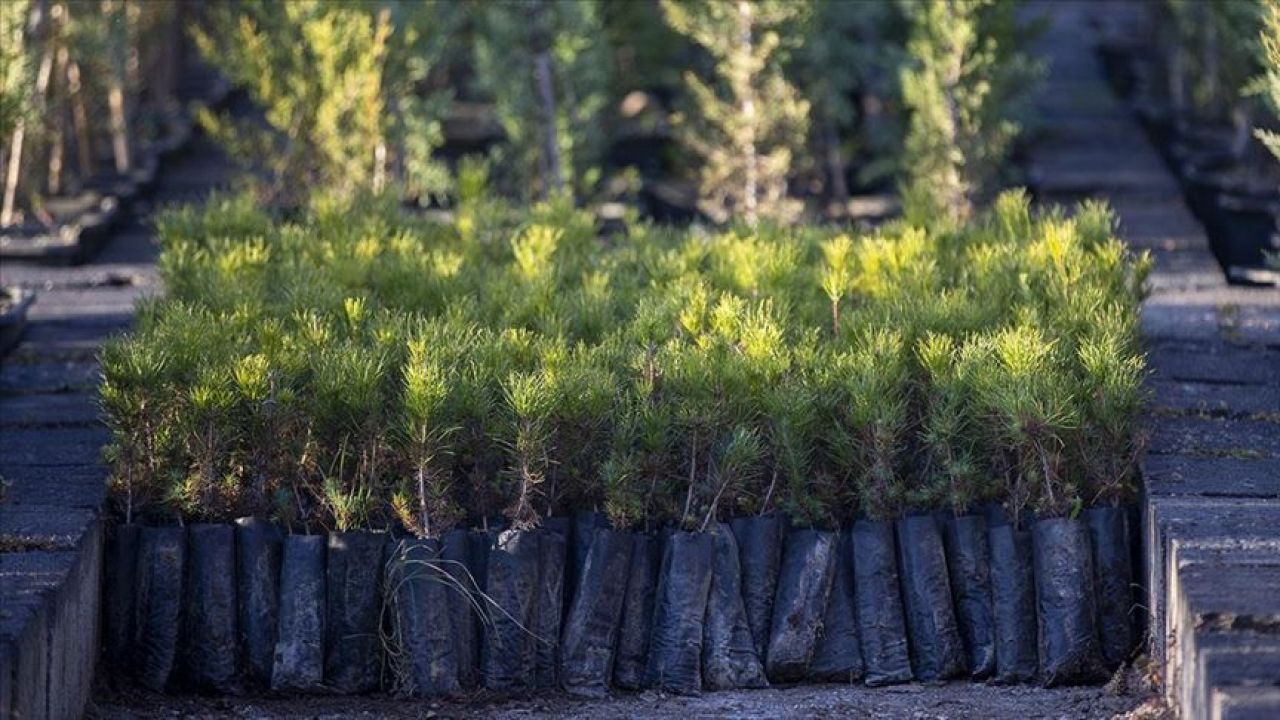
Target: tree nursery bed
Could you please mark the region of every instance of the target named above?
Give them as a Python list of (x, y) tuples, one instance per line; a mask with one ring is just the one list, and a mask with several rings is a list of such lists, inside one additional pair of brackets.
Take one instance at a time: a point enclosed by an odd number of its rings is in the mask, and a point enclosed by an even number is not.
[(110, 657), (128, 658), (134, 680), (153, 690), (232, 692), (242, 688), (451, 697), (478, 687), (513, 695), (553, 687), (597, 697), (614, 688), (653, 688), (681, 695), (830, 679), (879, 685), (967, 678), (1052, 685), (1100, 683), (1134, 651), (1130, 513), (1142, 439), (1136, 425), (1145, 361), (1137, 340), (1137, 308), (1148, 263), (1114, 239), (1111, 213), (1099, 204), (1038, 214), (1014, 191), (970, 224), (896, 225), (855, 237), (833, 228), (732, 227), (716, 234), (637, 225), (602, 242), (589, 212), (552, 202), (522, 212), (485, 193), (479, 181), (448, 224), (404, 215), (394, 200), (320, 197), (288, 221), (275, 220), (242, 195), (162, 217), (160, 269), (169, 295), (143, 304), (136, 330), (104, 347), (102, 401), (112, 438), (106, 641)]

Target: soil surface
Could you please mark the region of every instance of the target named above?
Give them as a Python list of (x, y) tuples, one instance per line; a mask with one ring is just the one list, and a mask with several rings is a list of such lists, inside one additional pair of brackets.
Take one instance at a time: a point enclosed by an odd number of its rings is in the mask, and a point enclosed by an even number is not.
[(941, 720), (1089, 720), (1113, 718), (1128, 720), (1168, 720), (1163, 704), (1148, 690), (1131, 687), (1137, 682), (1114, 681), (1106, 687), (1043, 689), (1035, 687), (1001, 687), (962, 682), (931, 686), (917, 684), (871, 689), (860, 686), (810, 685), (776, 689), (709, 693), (696, 697), (669, 696), (651, 692), (618, 695), (606, 700), (580, 700), (561, 693), (547, 693), (519, 699), (505, 699), (483, 695), (452, 702), (403, 700), (390, 697), (258, 696), (226, 697), (168, 696), (138, 691), (99, 692), (85, 717), (100, 720), (130, 720), (184, 718), (233, 718), (247, 720), (331, 720), (375, 718), (452, 718), (620, 720), (647, 718), (690, 720), (705, 718), (817, 718)]

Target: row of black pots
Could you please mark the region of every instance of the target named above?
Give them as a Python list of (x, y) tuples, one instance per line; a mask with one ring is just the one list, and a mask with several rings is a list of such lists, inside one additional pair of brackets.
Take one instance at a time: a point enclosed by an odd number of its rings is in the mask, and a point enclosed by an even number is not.
[(1251, 170), (1242, 170), (1239, 154), (1233, 147), (1234, 133), (1227, 127), (1174, 121), (1166, 117), (1161, 121), (1151, 118), (1144, 122), (1149, 135), (1172, 172), (1178, 177), (1188, 207), (1205, 228), (1215, 256), (1232, 281), (1247, 282), (1275, 282), (1275, 277), (1266, 271), (1266, 253), (1280, 253), (1280, 188), (1274, 180), (1280, 173), (1266, 152), (1254, 147)]
[(1054, 684), (1097, 681), (1128, 657), (1134, 645), (1127, 518), (1123, 509), (1099, 508), (1079, 519), (1040, 519), (1028, 531), (982, 516), (910, 516), (895, 523), (860, 521), (843, 532), (790, 529), (778, 515), (743, 518), (700, 532), (636, 533), (609, 529), (596, 514), (549, 519), (538, 530), (456, 530), (439, 539), (398, 539), (377, 531), (288, 536), (262, 519), (178, 527), (117, 526), (109, 543), (105, 643), (111, 667), (126, 668), (146, 687), (235, 692), (247, 685), (291, 691), (371, 692), (383, 686), (412, 697), (452, 696), (476, 687), (506, 692), (558, 687), (583, 695), (652, 687), (680, 694), (804, 681), (884, 684), (957, 678)]
[(1191, 156), (1181, 163), (1181, 179), (1188, 206), (1202, 223), (1211, 239), (1215, 255), (1233, 280), (1247, 280), (1255, 276), (1248, 270), (1266, 267), (1266, 253), (1280, 253), (1280, 188), (1247, 187), (1231, 180), (1232, 160), (1218, 156)]
[[(1139, 120), (1170, 169), (1180, 180), (1185, 200), (1208, 234), (1215, 256), (1231, 281), (1276, 283), (1280, 273), (1266, 269), (1266, 252), (1280, 253), (1280, 195), (1275, 167), (1262, 170), (1271, 157), (1260, 147), (1255, 146), (1247, 153), (1253, 156), (1254, 170), (1245, 173), (1233, 172), (1241, 161), (1238, 133), (1229, 125), (1189, 121), (1158, 103), (1143, 101), (1135, 104)], [(1151, 46), (1103, 45), (1099, 49), (1104, 68), (1114, 88), (1123, 97), (1133, 88), (1135, 78), (1150, 72), (1138, 65), (1151, 62)], [(1253, 175), (1252, 182), (1240, 180)]]

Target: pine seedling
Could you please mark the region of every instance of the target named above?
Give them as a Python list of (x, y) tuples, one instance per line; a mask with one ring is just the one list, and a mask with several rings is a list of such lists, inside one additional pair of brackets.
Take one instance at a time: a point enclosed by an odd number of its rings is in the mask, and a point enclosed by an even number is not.
[(610, 524), (614, 529), (625, 530), (634, 527), (645, 518), (645, 495), (641, 476), (632, 455), (623, 450), (616, 450), (600, 465), (600, 478), (603, 488), (604, 503), (603, 507)]
[(383, 435), (385, 399), (381, 383), (385, 369), (385, 359), (375, 351), (349, 344), (341, 344), (322, 350), (316, 355), (311, 368), (316, 425), (312, 451), (317, 454), (317, 464), (321, 480), (319, 499), (329, 512), (337, 531), (347, 531), (368, 519), (380, 492), (386, 458)]
[(841, 234), (822, 242), (820, 246), (824, 262), (819, 272), (819, 283), (830, 304), (833, 337), (839, 334), (840, 301), (852, 292), (854, 281), (854, 249), (853, 242), (848, 235)]
[(291, 425), (297, 422), (294, 390), (286, 385), (281, 369), (273, 368), (268, 355), (255, 352), (238, 358), (231, 369), (232, 381), (234, 422), (243, 429), (238, 439), (242, 456), (239, 460), (247, 473), (244, 503), (255, 512), (265, 512), (271, 507), (279, 484), (292, 469), (291, 443), (294, 439)]
[(408, 474), (392, 497), (392, 509), (406, 530), (421, 538), (441, 536), (461, 519), (462, 512), (453, 495), (451, 469), (452, 437), (457, 429), (448, 416), (450, 373), (431, 352), (423, 339), (419, 338), (408, 342), (408, 358), (402, 369), (401, 401), (398, 443), (402, 461)]
[(610, 455), (600, 469), (605, 495), (605, 511), (614, 527), (623, 529), (643, 522), (643, 530), (650, 530), (656, 518), (673, 516), (676, 510), (664, 501), (670, 497), (667, 486), (671, 478), (672, 460), (670, 452), (673, 432), (670, 408), (660, 402), (655, 392), (654, 374), (644, 374), (638, 380), (637, 386), (619, 410), (620, 417), (613, 427)]
[(815, 392), (798, 378), (790, 378), (764, 391), (764, 425), (768, 456), (768, 480), (763, 492), (743, 507), (744, 511), (765, 514), (775, 507), (780, 507), (796, 526), (812, 526), (829, 525), (838, 515), (835, 479), (826, 468), (815, 467), (814, 446), (817, 440), (818, 399)]
[(634, 400), (618, 410), (621, 416), (615, 424), (608, 457), (600, 464), (599, 475), (604, 497), (604, 511), (612, 527), (623, 530), (631, 528), (648, 519), (649, 504), (645, 488), (645, 480), (639, 460), (641, 453), (638, 449), (641, 422), (635, 405), (639, 402)]
[(901, 453), (905, 450), (909, 425), (909, 360), (903, 337), (897, 332), (886, 328), (865, 331), (856, 341), (851, 351), (835, 357), (827, 371), (835, 374), (843, 390), (842, 403), (835, 442), (842, 446), (836, 452), (836, 458), (842, 458), (845, 471), (853, 475), (863, 510), (871, 519), (884, 520), (899, 517), (906, 507), (906, 484), (901, 473)]
[(688, 517), (685, 524), (686, 529), (695, 529), (704, 533), (712, 521), (717, 519), (722, 508), (727, 505), (744, 489), (755, 485), (763, 472), (763, 462), (766, 452), (764, 443), (754, 429), (739, 425), (734, 427), (712, 447), (703, 491), (696, 494), (695, 504), (701, 512), (701, 523), (697, 523), (695, 517)]
[(555, 407), (554, 389), (542, 372), (511, 373), (503, 384), (506, 414), (506, 427), (504, 437), (498, 440), (506, 449), (508, 460), (504, 474), (512, 487), (508, 494), (514, 496), (504, 512), (515, 529), (532, 529), (540, 523), (539, 500), (544, 497), (544, 485), (550, 460), (552, 434), (551, 415)]
[(558, 346), (543, 354), (543, 369), (555, 401), (550, 421), (553, 431), (550, 445), (553, 449), (547, 507), (549, 512), (576, 507), (598, 507), (605, 499), (599, 480), (600, 465), (608, 454), (614, 419), (618, 380), (606, 365), (608, 347), (598, 346), (590, 350), (582, 345), (572, 349)]
[(762, 218), (788, 223), (800, 213), (800, 204), (787, 196), (787, 178), (794, 156), (804, 145), (809, 105), (783, 75), (785, 26), (800, 19), (807, 5), (779, 0), (693, 1), (662, 0), (662, 10), (669, 25), (708, 52), (713, 62), (714, 82), (706, 82), (690, 71), (685, 74), (685, 84), (693, 101), (690, 110), (676, 117), (684, 142), (702, 158), (698, 207), (716, 222), (723, 223), (736, 216), (753, 226)]
[(1017, 521), (1030, 506), (1043, 517), (1064, 516), (1081, 505), (1081, 491), (1068, 465), (1066, 451), (1079, 420), (1073, 395), (1072, 379), (1059, 357), (1059, 350), (1040, 328), (1024, 322), (996, 333), (990, 337), (990, 369), (978, 376), (979, 395), (996, 422), (996, 430), (1012, 458), (1012, 466), (1003, 493), (1008, 512)]
[(975, 416), (973, 379), (969, 374), (979, 369), (961, 357), (959, 344), (949, 335), (928, 332), (916, 344), (916, 357), (923, 371), (923, 406), (919, 439), (924, 450), (923, 461), (918, 469), (922, 485), (912, 492), (912, 502), (926, 510), (944, 506), (958, 515), (964, 514), (989, 494), (991, 489), (983, 481), (988, 475), (980, 465), (975, 447), (978, 420)]
[(225, 366), (211, 364), (202, 366), (185, 396), (180, 422), (185, 454), (190, 462), (187, 472), (177, 478), (171, 490), (172, 501), (186, 516), (225, 520), (241, 503), (241, 490), (230, 461), (230, 449), (235, 446), (237, 429), (232, 421), (235, 398), (230, 373)]
[(104, 345), (100, 355), (103, 377), (99, 402), (112, 438), (105, 451), (111, 467), (109, 487), (126, 523), (132, 523), (136, 514), (145, 509), (159, 488), (162, 470), (173, 439), (172, 417), (164, 399), (172, 392), (167, 385), (168, 356), (145, 335), (110, 341)]
[(1135, 332), (1125, 311), (1117, 306), (1095, 313), (1089, 332), (1079, 341), (1077, 359), (1081, 377), (1081, 429), (1077, 442), (1077, 458), (1086, 469), (1090, 504), (1101, 502), (1115, 505), (1132, 499), (1137, 485), (1137, 464), (1145, 445), (1145, 435), (1139, 426), (1139, 418), (1146, 395), (1143, 385), (1146, 376), (1145, 357), (1134, 345)]

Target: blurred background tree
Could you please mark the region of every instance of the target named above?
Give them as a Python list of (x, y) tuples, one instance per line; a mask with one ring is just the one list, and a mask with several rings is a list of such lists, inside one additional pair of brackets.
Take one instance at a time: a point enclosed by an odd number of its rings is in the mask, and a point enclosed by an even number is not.
[(580, 198), (590, 197), (600, 179), (605, 139), (601, 120), (608, 96), (609, 62), (598, 4), (591, 2), (556, 2), (552, 0), (533, 0), (521, 3), (485, 3), (480, 6), (484, 31), (476, 37), (475, 60), (480, 85), (493, 96), (498, 117), (507, 136), (507, 144), (498, 150), (498, 162), (506, 161), (519, 196), (544, 198), (568, 191)]
[(313, 0), (283, 3), (252, 0), (241, 3), (209, 6), (205, 23), (194, 28), (195, 41), (204, 56), (250, 94), (263, 111), (266, 123), (201, 112), (200, 124), (236, 157), (262, 160), (263, 195), (288, 206), (302, 201), (309, 187), (320, 185), (339, 191), (363, 190), (383, 191), (393, 179), (418, 196), (445, 191), (448, 177), (432, 160), (432, 153), (443, 141), (440, 123), (448, 101), (447, 94), (421, 92), (421, 87), (443, 53), (445, 39), (456, 18), (454, 4), (441, 2), (330, 3)]
[(683, 75), (689, 96), (688, 108), (677, 117), (682, 140), (702, 158), (698, 207), (716, 222), (724, 222), (735, 215), (753, 226), (762, 216), (784, 222), (796, 219), (801, 209), (799, 202), (788, 196), (787, 180), (793, 158), (801, 149), (807, 129), (810, 104), (783, 75), (783, 62), (798, 35), (790, 30), (809, 10), (809, 5), (778, 0), (723, 2), (701, 0), (697, 2), (663, 1), (662, 8), (669, 25), (701, 47), (713, 60), (714, 81), (706, 82), (691, 71)]
[(1033, 31), (1017, 19), (1019, 3), (1013, 0), (908, 0), (903, 7), (911, 22), (907, 63), (901, 71), (902, 98), (910, 115), (903, 150), (903, 192), (906, 216), (916, 224), (941, 219), (962, 223), (976, 207), (992, 195), (1020, 131), (1019, 108), (1041, 71), (1039, 64), (1021, 52)]

